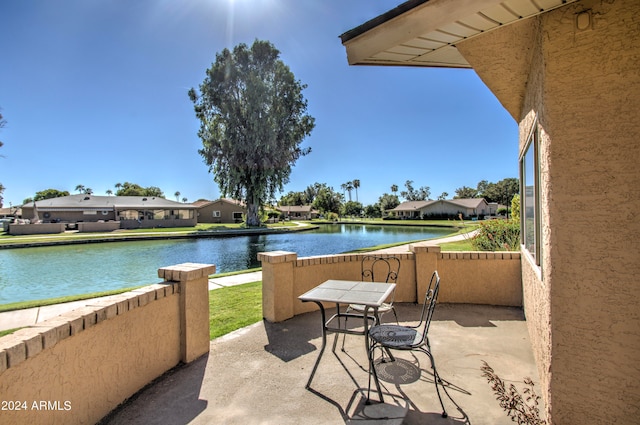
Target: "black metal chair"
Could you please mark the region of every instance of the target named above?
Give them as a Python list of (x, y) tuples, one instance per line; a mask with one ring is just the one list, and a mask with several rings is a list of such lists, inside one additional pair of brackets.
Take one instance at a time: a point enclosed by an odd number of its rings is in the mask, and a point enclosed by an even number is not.
[[(362, 281), (378, 282), (393, 283), (397, 282), (400, 266), (400, 261), (397, 257), (391, 256), (383, 256), (367, 255), (363, 257), (361, 264), (361, 275)], [(398, 321), (397, 314), (393, 305), (395, 290), (389, 302), (383, 303), (378, 309), (378, 317), (380, 317), (388, 311), (392, 311), (395, 317), (397, 323)], [(365, 306), (357, 304), (350, 304), (347, 309), (347, 312), (354, 312), (364, 314)]]
[[(398, 275), (400, 268), (400, 262), (399, 258), (392, 256), (386, 256), (366, 255), (362, 258), (361, 265), (361, 278), (363, 282), (374, 282), (397, 283)], [(398, 324), (398, 319), (396, 311), (393, 305), (395, 291), (394, 291), (389, 302), (384, 303), (377, 309), (377, 314), (374, 318), (374, 324), (378, 324), (379, 319), (388, 311), (392, 311)], [(350, 304), (347, 308), (345, 313), (349, 313), (351, 317), (364, 317), (365, 306), (360, 304)], [(345, 335), (343, 335), (342, 348), (344, 352)], [(345, 318), (345, 328), (347, 325), (347, 318)], [(371, 315), (371, 309), (368, 314)], [(334, 351), (335, 349), (335, 341), (334, 342)]]
[(419, 351), (427, 355), (431, 363), (437, 394), (443, 411), (442, 416), (447, 418), (447, 415), (438, 386), (441, 385), (446, 393), (443, 382), (439, 376), (437, 371), (428, 336), (429, 328), (436, 304), (439, 291), (440, 279), (438, 272), (434, 271), (427, 289), (419, 323), (415, 326), (405, 326), (390, 324), (374, 325), (369, 331), (370, 343), (369, 348), (369, 381), (367, 398), (369, 398), (371, 387), (371, 380), (373, 376), (381, 403), (383, 401), (383, 397), (375, 366), (374, 358), (376, 349), (387, 351), (392, 350)]

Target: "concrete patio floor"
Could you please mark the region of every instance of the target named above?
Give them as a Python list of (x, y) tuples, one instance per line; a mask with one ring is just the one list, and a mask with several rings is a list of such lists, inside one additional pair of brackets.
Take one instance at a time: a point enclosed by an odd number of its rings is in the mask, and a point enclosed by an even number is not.
[[(442, 394), (449, 417), (442, 418), (428, 358), (423, 354), (397, 353), (398, 363), (386, 363), (382, 382), (386, 403), (365, 404), (368, 379), (366, 355), (362, 336), (346, 335), (346, 352), (330, 350), (335, 335), (329, 334), (328, 344), (310, 389), (305, 386), (321, 345), (320, 313), (316, 312), (300, 315), (281, 323), (261, 322), (212, 341), (210, 353), (190, 364), (177, 367), (152, 383), (102, 420), (99, 424), (297, 424), (457, 424), (492, 425), (513, 423), (499, 405), (487, 381), (481, 374), (482, 360), (488, 362), (507, 385), (514, 383), (521, 392), (525, 376), (539, 383), (522, 309), (487, 306), (438, 304), (430, 332), (433, 352), (438, 370), (447, 387), (450, 398)], [(421, 307), (411, 304), (397, 304), (400, 322), (410, 322), (418, 319)]]

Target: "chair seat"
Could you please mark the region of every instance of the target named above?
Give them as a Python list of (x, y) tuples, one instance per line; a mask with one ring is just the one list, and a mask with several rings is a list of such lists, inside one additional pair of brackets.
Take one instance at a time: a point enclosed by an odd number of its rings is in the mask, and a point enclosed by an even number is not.
[[(393, 308), (392, 304), (387, 303), (383, 303), (379, 308), (378, 306), (378, 313), (381, 314), (387, 312)], [(365, 308), (365, 306), (361, 304), (350, 304), (349, 306), (350, 310), (354, 310), (360, 312), (364, 312)], [(369, 312), (373, 314), (373, 309), (369, 307)]]
[(416, 329), (398, 325), (386, 324), (384, 325), (375, 326), (370, 329), (369, 334), (372, 339), (383, 346), (391, 348), (406, 349), (414, 348), (422, 344), (422, 334), (416, 331)]

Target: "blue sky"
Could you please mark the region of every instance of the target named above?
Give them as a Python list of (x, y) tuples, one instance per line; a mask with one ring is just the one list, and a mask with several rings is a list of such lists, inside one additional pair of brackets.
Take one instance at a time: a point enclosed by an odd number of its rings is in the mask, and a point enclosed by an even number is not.
[(338, 191), (343, 182), (360, 179), (359, 202), (372, 204), (394, 184), (402, 188), (406, 180), (414, 180), (414, 187), (430, 186), (432, 199), (447, 191), (452, 198), (456, 188), (517, 176), (517, 125), (472, 70), (399, 68), (393, 67), (349, 67), (339, 35), (400, 4), (403, 0), (336, 0), (314, 1), (286, 0), (57, 0), (3, 0), (0, 5), (0, 107), (7, 123), (0, 136), (5, 145), (0, 151), (0, 181), (5, 187), (4, 206), (17, 205), (40, 190), (51, 188), (73, 192), (78, 184), (92, 188), (96, 196), (124, 181), (161, 188), (169, 200), (177, 190), (191, 202), (201, 198), (216, 199), (221, 195), (199, 153), (198, 124), (186, 91), (199, 86), (218, 51), (242, 42), (250, 44), (256, 39), (270, 40), (280, 51), (282, 59), (302, 83), (309, 85), (304, 93), (317, 126), (303, 144), (312, 148), (311, 154), (297, 161), (285, 191), (301, 191), (314, 182), (326, 183)]

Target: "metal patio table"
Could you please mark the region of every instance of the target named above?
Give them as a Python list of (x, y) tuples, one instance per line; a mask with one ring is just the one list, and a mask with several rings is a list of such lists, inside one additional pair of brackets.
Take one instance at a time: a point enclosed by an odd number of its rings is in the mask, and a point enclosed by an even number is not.
[[(365, 342), (365, 351), (369, 352), (369, 341), (367, 336), (370, 319), (375, 325), (379, 320), (377, 310), (395, 289), (396, 285), (391, 283), (338, 280), (328, 280), (297, 298), (304, 302), (315, 302), (320, 308), (322, 320), (322, 346), (305, 388), (309, 388), (313, 379), (326, 346), (327, 331), (346, 334), (363, 335)], [(340, 318), (353, 317), (364, 318), (364, 330), (360, 331), (347, 329), (340, 326)], [(344, 312), (340, 312), (340, 304), (360, 304), (365, 306), (364, 315)], [(327, 320), (323, 302), (336, 303), (336, 313)], [(338, 320), (338, 326), (332, 326), (331, 322)], [(373, 315), (368, 314), (369, 309), (373, 309)]]

